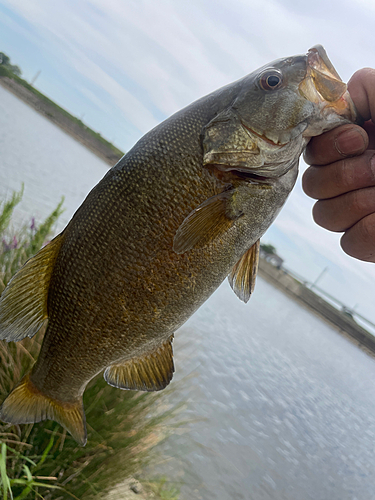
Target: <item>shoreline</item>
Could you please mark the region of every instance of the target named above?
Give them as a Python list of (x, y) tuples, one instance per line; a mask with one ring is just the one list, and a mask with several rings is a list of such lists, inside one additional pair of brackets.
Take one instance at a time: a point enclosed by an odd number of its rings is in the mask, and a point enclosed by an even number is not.
[[(5, 89), (10, 92), (43, 116), (59, 127), (73, 138), (89, 149), (95, 154), (112, 167), (124, 155), (121, 151), (93, 131), (78, 119), (58, 106), (45, 96), (34, 89), (26, 83), (22, 84), (23, 80), (18, 81), (8, 76), (4, 76), (0, 74), (0, 85)], [(34, 90), (33, 92), (28, 87)]]
[(335, 327), (340, 334), (345, 336), (349, 341), (353, 342), (368, 353), (373, 356), (375, 355), (375, 336), (369, 332), (348, 315), (333, 306), (302, 283), (298, 281), (282, 269), (277, 268), (262, 258), (260, 258), (259, 265), (259, 275), (267, 281), (295, 300), (301, 305), (307, 308)]

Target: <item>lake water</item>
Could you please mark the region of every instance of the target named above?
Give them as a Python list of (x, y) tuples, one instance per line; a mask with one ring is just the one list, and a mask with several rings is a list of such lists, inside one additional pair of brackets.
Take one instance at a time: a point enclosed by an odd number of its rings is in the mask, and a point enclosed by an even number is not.
[[(247, 305), (241, 304), (226, 282), (177, 333), (175, 345), (176, 374), (171, 386), (172, 392), (165, 394), (165, 402), (179, 400), (187, 403), (177, 419), (191, 421), (168, 439), (163, 446), (165, 455), (172, 457), (157, 469), (183, 486), (181, 500), (230, 500), (234, 499), (271, 500), (375, 500), (375, 360), (319, 318), (259, 278), (254, 295)], [(45, 119), (0, 87), (0, 197), (8, 196), (24, 182), (25, 188), (24, 200), (16, 213), (17, 221), (28, 221), (33, 215), (39, 220), (49, 214), (64, 194), (66, 210), (59, 224), (59, 230), (66, 223), (92, 187), (107, 171), (106, 164)]]

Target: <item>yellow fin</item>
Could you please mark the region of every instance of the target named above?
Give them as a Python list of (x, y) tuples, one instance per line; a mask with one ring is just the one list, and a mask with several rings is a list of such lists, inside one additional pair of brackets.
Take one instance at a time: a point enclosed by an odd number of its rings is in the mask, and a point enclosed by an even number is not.
[(37, 389), (30, 380), (30, 373), (28, 373), (13, 390), (5, 400), (0, 409), (0, 419), (11, 424), (34, 423), (49, 419), (54, 420), (63, 426), (72, 436), (77, 442), (83, 446), (86, 444), (87, 438), (82, 396), (71, 402), (63, 402), (55, 400), (46, 396)]
[(228, 204), (233, 196), (234, 190), (229, 190), (214, 196), (208, 199), (189, 214), (178, 229), (174, 238), (173, 249), (176, 253), (181, 254), (195, 247), (200, 248), (206, 245), (220, 235), (224, 235), (229, 228), (233, 225), (235, 219), (228, 216)]
[(106, 368), (104, 373), (104, 377), (108, 384), (118, 388), (124, 389), (150, 391), (157, 391), (165, 388), (173, 378), (174, 369), (172, 343), (173, 337), (172, 335), (169, 340), (163, 344), (160, 348), (153, 352), (142, 357), (129, 360), (123, 363), (113, 364)]
[(29, 259), (10, 281), (1, 296), (0, 301), (0, 340), (17, 341), (21, 340), (27, 336), (31, 337), (36, 334), (48, 318), (47, 307), (47, 297), (50, 280), (57, 255), (63, 239), (61, 233), (34, 256)]
[(247, 303), (251, 295), (254, 290), (259, 261), (259, 256), (260, 240), (258, 240), (241, 258), (234, 266), (228, 278), (230, 285), (241, 301)]

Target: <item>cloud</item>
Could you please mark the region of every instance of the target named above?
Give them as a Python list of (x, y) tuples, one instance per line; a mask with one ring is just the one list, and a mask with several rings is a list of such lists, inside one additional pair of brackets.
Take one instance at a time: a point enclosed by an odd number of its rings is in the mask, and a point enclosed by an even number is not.
[[(69, 66), (88, 82), (86, 86), (94, 85), (118, 105), (124, 117), (143, 133), (151, 128), (159, 121), (199, 97), (278, 57), (305, 51), (313, 44), (342, 37), (342, 22), (344, 15), (341, 8), (331, 19), (324, 19), (319, 8), (307, 10), (290, 2), (284, 3), (273, 0), (236, 1), (234, 6), (222, 0), (215, 2), (193, 0), (189, 2), (163, 0), (158, 2), (109, 0), (90, 0), (84, 3), (12, 0), (6, 3), (32, 25), (39, 34), (39, 49), (48, 53), (51, 63)], [(346, 59), (354, 67), (359, 47), (353, 39), (344, 50), (345, 39), (338, 44), (331, 42), (333, 54), (346, 51), (349, 46), (353, 55)], [(366, 50), (366, 45), (362, 45), (361, 54)]]

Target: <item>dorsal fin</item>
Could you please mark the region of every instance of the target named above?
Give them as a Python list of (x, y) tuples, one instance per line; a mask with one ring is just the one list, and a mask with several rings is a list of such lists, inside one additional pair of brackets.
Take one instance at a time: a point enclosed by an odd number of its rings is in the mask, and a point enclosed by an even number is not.
[(169, 340), (162, 345), (159, 349), (142, 357), (134, 358), (122, 363), (113, 364), (107, 367), (104, 373), (104, 377), (108, 384), (118, 388), (124, 389), (150, 391), (157, 391), (165, 388), (172, 379), (174, 371), (173, 354), (172, 344), (173, 334)]
[(248, 302), (251, 294), (254, 290), (259, 261), (259, 256), (260, 240), (259, 240), (249, 249), (248, 249), (238, 262), (234, 266), (228, 278), (231, 287), (238, 297), (244, 302)]
[(61, 233), (34, 256), (29, 259), (10, 281), (1, 296), (0, 301), (0, 339), (10, 341), (17, 341), (21, 340), (27, 336), (31, 337), (36, 334), (48, 318), (47, 305), (47, 300), (48, 290), (53, 268), (63, 239)]

